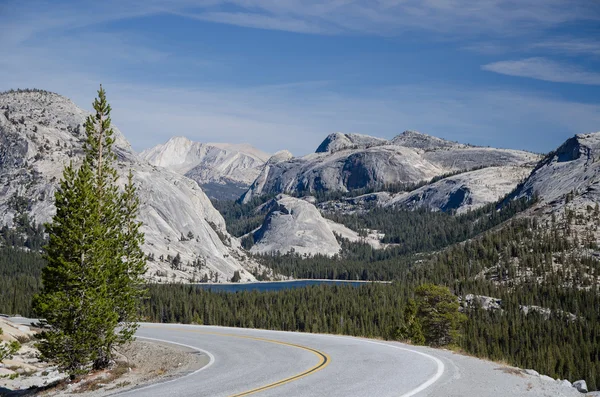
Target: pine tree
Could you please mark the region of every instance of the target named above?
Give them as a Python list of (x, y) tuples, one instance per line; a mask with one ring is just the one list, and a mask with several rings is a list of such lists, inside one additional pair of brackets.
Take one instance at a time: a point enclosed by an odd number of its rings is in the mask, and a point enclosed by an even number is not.
[(460, 335), (460, 328), (462, 323), (466, 320), (466, 316), (459, 312), (459, 304), (457, 299), (450, 291), (447, 287), (430, 284), (424, 284), (415, 289), (415, 299), (417, 310), (417, 316), (421, 324), (424, 337), (427, 344), (435, 346), (441, 346), (457, 342)]
[(59, 188), (55, 196), (56, 214), (46, 228), (50, 238), (44, 254), (47, 264), (42, 273), (43, 289), (33, 300), (34, 311), (46, 321), (50, 329), (41, 334), (39, 346), (42, 359), (55, 362), (73, 376), (88, 370), (92, 364), (94, 368), (104, 368), (110, 363), (114, 347), (131, 339), (135, 331), (139, 300), (143, 295), (141, 276), (145, 271), (145, 259), (140, 247), (143, 242), (140, 223), (136, 221), (139, 203), (130, 173), (124, 192), (119, 192), (117, 172), (111, 164), (116, 160), (112, 148), (114, 141), (109, 108), (104, 91), (101, 86), (94, 104), (95, 115), (90, 115), (85, 124), (87, 138), (84, 145), (85, 159), (77, 172), (72, 163), (65, 168)]

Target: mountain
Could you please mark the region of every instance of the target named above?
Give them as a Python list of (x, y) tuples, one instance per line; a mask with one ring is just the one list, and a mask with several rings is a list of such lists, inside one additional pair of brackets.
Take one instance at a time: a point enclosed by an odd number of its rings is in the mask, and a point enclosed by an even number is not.
[(487, 167), (532, 165), (539, 160), (539, 156), (531, 153), (517, 150), (486, 148), (460, 144), (412, 131), (407, 131), (390, 140), (371, 137), (366, 135), (337, 133), (329, 135), (321, 144), (315, 153), (279, 162), (263, 169), (260, 175), (244, 195), (242, 201), (247, 203), (254, 197), (266, 194), (288, 193), (293, 194), (335, 192), (347, 192), (352, 190), (399, 185), (410, 185), (424, 182), (446, 174), (467, 171)]
[[(164, 168), (153, 166), (135, 153), (120, 131), (114, 127), (117, 159), (116, 167), (123, 185), (125, 175), (132, 170), (141, 201), (140, 219), (144, 224), (145, 242), (143, 249), (153, 259), (148, 262), (147, 278), (156, 281), (181, 281), (200, 280), (205, 274), (213, 280), (226, 281), (232, 277), (235, 271), (240, 271), (243, 281), (256, 280), (250, 272), (258, 266), (244, 254), (236, 239), (230, 237), (226, 230), (224, 220), (195, 181)], [(80, 162), (82, 158), (82, 145), (85, 135), (83, 124), (88, 113), (78, 107), (70, 100), (57, 94), (37, 91), (13, 91), (0, 94), (0, 219), (3, 224), (11, 225), (16, 211), (23, 210), (38, 223), (48, 222), (55, 212), (54, 195), (64, 167), (69, 161)], [(172, 260), (179, 253), (181, 260), (180, 266), (172, 266)]]
[(594, 205), (600, 200), (600, 132), (585, 134), (578, 134), (564, 142), (560, 147), (546, 156), (536, 167), (515, 195), (519, 197), (536, 195), (542, 203), (558, 206), (564, 205), (566, 196), (572, 194), (573, 198), (583, 203), (585, 202)]
[(196, 181), (210, 197), (220, 199), (237, 199), (252, 183), (260, 173), (265, 163), (271, 156), (247, 144), (207, 143), (194, 142), (184, 137), (173, 137), (169, 141), (142, 152), (140, 156), (153, 165), (167, 168)]
[(278, 195), (277, 197), (262, 205), (258, 210), (267, 212), (263, 223), (260, 228), (253, 233), (254, 244), (250, 251), (259, 254), (287, 253), (292, 252), (302, 255), (318, 255), (333, 256), (340, 253), (342, 248), (338, 241), (336, 235), (354, 242), (360, 240), (369, 243), (375, 248), (383, 248), (376, 237), (369, 236), (361, 238), (357, 232), (323, 217), (318, 209), (310, 202), (311, 198), (300, 199), (285, 195)]

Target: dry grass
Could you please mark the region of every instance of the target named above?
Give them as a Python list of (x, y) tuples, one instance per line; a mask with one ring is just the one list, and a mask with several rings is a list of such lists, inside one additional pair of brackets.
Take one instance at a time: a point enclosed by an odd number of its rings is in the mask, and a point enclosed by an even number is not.
[(22, 345), (24, 345), (34, 340), (35, 340), (35, 336), (19, 335), (14, 338)]
[(495, 368), (495, 370), (498, 370), (508, 374), (515, 375), (520, 377), (524, 377), (524, 375), (523, 370), (519, 369), (520, 368), (508, 367), (498, 367), (500, 368)]
[[(124, 362), (118, 362), (115, 367), (87, 381), (82, 381), (78, 387), (74, 391), (74, 393), (84, 393), (97, 390), (113, 382), (129, 372), (130, 368), (129, 364)], [(129, 384), (129, 382), (121, 382), (124, 383)]]

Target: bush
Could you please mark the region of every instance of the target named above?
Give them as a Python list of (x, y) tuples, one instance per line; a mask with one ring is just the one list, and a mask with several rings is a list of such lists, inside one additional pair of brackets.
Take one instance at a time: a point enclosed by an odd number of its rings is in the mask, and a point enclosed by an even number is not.
[[(7, 359), (11, 359), (12, 358), (14, 354), (16, 354), (21, 347), (20, 343), (16, 341), (11, 341), (13, 342), (0, 342), (0, 363)], [(0, 327), (0, 335), (2, 335), (3, 331)]]

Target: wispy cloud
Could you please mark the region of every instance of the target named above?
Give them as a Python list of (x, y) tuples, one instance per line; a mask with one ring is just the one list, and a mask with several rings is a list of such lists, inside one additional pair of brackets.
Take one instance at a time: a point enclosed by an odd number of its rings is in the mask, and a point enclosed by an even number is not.
[[(337, 131), (362, 133), (390, 138), (406, 129), (415, 129), (438, 136), (476, 144), (550, 151), (571, 134), (598, 130), (600, 123), (600, 105), (582, 103), (556, 98), (544, 92), (534, 93), (511, 91), (490, 87), (465, 91), (464, 87), (448, 86), (422, 86), (406, 85), (364, 92), (360, 95), (343, 95), (325, 87), (298, 95), (298, 87), (276, 87), (171, 89), (117, 84), (107, 86), (114, 98), (115, 120), (138, 150), (166, 140), (172, 135), (181, 134), (200, 141), (248, 142), (262, 149), (272, 152), (286, 148), (298, 155), (314, 151), (327, 134)], [(543, 134), (545, 145), (539, 145)]]
[[(77, 1), (67, 7), (56, 2), (9, 1), (0, 5), (0, 77), (0, 89), (33, 87), (51, 90), (69, 97), (84, 108), (89, 108), (99, 81), (105, 85), (114, 108), (114, 120), (138, 151), (162, 142), (174, 135), (185, 135), (200, 141), (248, 142), (270, 152), (286, 148), (298, 155), (313, 151), (326, 134), (336, 131), (356, 132), (391, 137), (405, 129), (415, 129), (451, 139), (472, 143), (549, 150), (560, 143), (569, 134), (597, 129), (600, 124), (600, 105), (553, 98), (546, 93), (510, 92), (482, 85), (477, 87), (424, 85), (395, 87), (383, 89), (367, 88), (355, 93), (327, 81), (291, 81), (287, 84), (234, 87), (223, 84), (209, 86), (195, 81), (182, 88), (167, 85), (164, 79), (138, 78), (138, 70), (148, 71), (153, 63), (160, 63), (163, 70), (170, 70), (169, 63), (202, 64), (201, 54), (185, 60), (183, 55), (166, 53), (128, 31), (102, 32), (101, 24), (116, 20), (162, 14), (173, 14), (215, 22), (256, 28), (316, 34), (352, 34), (397, 35), (413, 30), (433, 32), (441, 37), (517, 35), (570, 22), (600, 18), (592, 3), (549, 0), (519, 2), (496, 0), (475, 2), (464, 0), (334, 0), (328, 2), (303, 0), (173, 0), (166, 4), (157, 0), (133, 0)], [(506, 61), (485, 65), (483, 69), (511, 75), (598, 85), (599, 75), (541, 58), (530, 58), (519, 61)], [(120, 74), (127, 67), (134, 71), (135, 80)], [(547, 139), (547, 147), (539, 147), (542, 132)]]
[(174, 0), (167, 2), (156, 0), (106, 0), (102, 2), (83, 0), (64, 6), (57, 2), (25, 2), (8, 0), (6, 15), (10, 16), (30, 14), (30, 22), (25, 27), (18, 21), (11, 22), (9, 17), (4, 27), (0, 27), (0, 33), (22, 40), (39, 31), (60, 26), (78, 27), (110, 20), (114, 20), (166, 13), (174, 13), (204, 20), (247, 27), (307, 33), (362, 33), (386, 35), (400, 34), (415, 29), (458, 36), (473, 35), (513, 36), (577, 21), (600, 21), (600, 5), (596, 2), (585, 0), (532, 0), (516, 2), (512, 0), (490, 0), (474, 2), (470, 0), (333, 0), (325, 2), (318, 0)]
[(535, 42), (529, 47), (533, 49), (541, 49), (563, 54), (572, 55), (581, 55), (600, 56), (600, 40), (594, 40), (587, 38), (578, 38), (572, 37), (568, 38), (562, 37), (552, 39), (543, 41)]
[(506, 75), (529, 78), (553, 82), (581, 84), (588, 85), (600, 85), (600, 73), (587, 71), (573, 65), (556, 62), (545, 58), (536, 57), (519, 60), (501, 61), (483, 65), (482, 69), (488, 71)]
[[(414, 129), (446, 138), (475, 144), (549, 151), (571, 134), (598, 130), (600, 123), (600, 105), (561, 99), (545, 92), (508, 91), (497, 87), (470, 87), (447, 85), (406, 85), (366, 90), (352, 94), (338, 92), (335, 86), (324, 81), (315, 81), (248, 87), (218, 86), (203, 86), (176, 88), (153, 83), (132, 83), (95, 71), (82, 71), (72, 66), (60, 68), (58, 63), (51, 67), (35, 68), (35, 56), (30, 59), (15, 59), (17, 65), (10, 70), (11, 81), (0, 81), (0, 90), (18, 87), (36, 87), (55, 91), (68, 97), (83, 108), (89, 108), (100, 80), (106, 88), (113, 108), (113, 120), (138, 151), (163, 142), (175, 135), (185, 135), (192, 139), (205, 142), (247, 142), (271, 153), (285, 148), (298, 155), (312, 152), (327, 134), (337, 131), (355, 132), (390, 138), (406, 129)], [(7, 68), (0, 63), (0, 74), (7, 75)]]
[(206, 12), (201, 14), (183, 13), (172, 13), (180, 16), (190, 18), (211, 22), (228, 24), (246, 27), (270, 30), (278, 30), (299, 33), (322, 34), (334, 34), (340, 32), (332, 27), (319, 26), (319, 25), (303, 19), (244, 12)]

